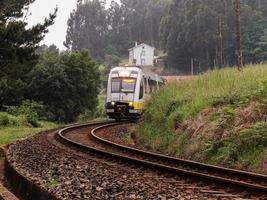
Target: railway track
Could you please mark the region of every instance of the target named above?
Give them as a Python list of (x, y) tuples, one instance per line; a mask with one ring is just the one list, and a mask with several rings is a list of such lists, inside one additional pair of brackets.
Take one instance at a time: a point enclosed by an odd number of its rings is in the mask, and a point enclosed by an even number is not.
[(78, 141), (72, 138), (76, 136), (69, 137), (68, 132), (88, 127), (93, 125), (77, 125), (62, 129), (58, 132), (58, 136), (61, 140), (78, 148), (112, 158), (132, 163), (166, 172), (182, 175), (200, 180), (203, 180), (222, 185), (228, 188), (234, 188), (240, 191), (248, 191), (259, 196), (264, 196), (263, 199), (267, 198), (267, 176), (258, 174), (225, 168), (191, 161), (179, 159), (155, 153), (138, 149), (115, 143), (99, 136), (99, 132), (106, 131), (123, 123), (116, 123), (113, 122), (109, 123), (103, 123), (93, 124), (96, 126), (89, 134), (87, 138), (89, 140), (93, 140), (93, 142), (89, 143), (85, 141)]

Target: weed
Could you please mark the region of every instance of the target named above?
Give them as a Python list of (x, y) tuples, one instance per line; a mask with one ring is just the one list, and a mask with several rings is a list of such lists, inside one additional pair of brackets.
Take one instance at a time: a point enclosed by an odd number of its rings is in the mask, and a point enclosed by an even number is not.
[(267, 122), (260, 122), (252, 126), (237, 133), (233, 133), (229, 138), (223, 139), (219, 141), (210, 141), (206, 143), (203, 149), (203, 154), (213, 162), (219, 164), (231, 166), (235, 164), (237, 166), (241, 166), (246, 169), (250, 167), (252, 168), (257, 166), (261, 163), (261, 159), (262, 159), (267, 148)]
[(58, 184), (57, 180), (50, 176), (49, 176), (48, 181), (45, 183), (44, 187), (47, 189), (52, 189), (52, 190), (56, 188), (58, 185)]
[(38, 113), (42, 113), (43, 107), (44, 106), (40, 103), (32, 101), (26, 100), (22, 102), (23, 103), (19, 106), (11, 106), (7, 107), (7, 112), (12, 115), (17, 116), (25, 116), (28, 123), (32, 125), (34, 127), (39, 127), (40, 125), (40, 123), (38, 122), (40, 114)]

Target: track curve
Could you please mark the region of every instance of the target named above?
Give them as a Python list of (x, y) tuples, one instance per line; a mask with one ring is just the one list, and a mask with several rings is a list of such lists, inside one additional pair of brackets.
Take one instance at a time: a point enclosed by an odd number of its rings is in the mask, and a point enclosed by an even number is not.
[(123, 145), (119, 144), (113, 142), (100, 137), (97, 133), (100, 131), (123, 124), (124, 123), (119, 123), (110, 122), (106, 123), (99, 123), (96, 128), (91, 131), (89, 137), (92, 137), (96, 141), (101, 144), (118, 150), (116, 151), (108, 151), (102, 148), (93, 147), (73, 140), (64, 135), (71, 130), (73, 130), (88, 126), (91, 124), (88, 125), (74, 126), (63, 129), (58, 132), (60, 139), (79, 148), (106, 156), (125, 161), (148, 167), (155, 169), (173, 173), (180, 174), (192, 177), (203, 180), (206, 180), (222, 184), (225, 184), (230, 187), (236, 187), (242, 189), (248, 190), (254, 193), (263, 195), (267, 194), (267, 176), (259, 174), (252, 173), (220, 167), (186, 160), (179, 159), (155, 153), (138, 149)]

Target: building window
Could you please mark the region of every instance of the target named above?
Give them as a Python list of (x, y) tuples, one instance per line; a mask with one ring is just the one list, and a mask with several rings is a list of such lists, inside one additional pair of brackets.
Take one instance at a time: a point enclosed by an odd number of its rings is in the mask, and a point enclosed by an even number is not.
[(144, 56), (142, 57), (146, 56), (146, 52), (144, 50), (141, 52), (141, 56)]
[(145, 59), (141, 59), (141, 65), (145, 65), (146, 62)]

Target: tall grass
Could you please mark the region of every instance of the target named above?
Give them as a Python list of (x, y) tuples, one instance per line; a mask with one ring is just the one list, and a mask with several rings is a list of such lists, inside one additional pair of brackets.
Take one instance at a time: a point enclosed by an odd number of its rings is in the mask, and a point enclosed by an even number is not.
[[(148, 103), (143, 122), (139, 125), (137, 133), (137, 141), (142, 145), (148, 147), (153, 150), (157, 150), (183, 157), (185, 154), (187, 159), (192, 158), (198, 160), (216, 163), (226, 163), (233, 158), (230, 156), (236, 154), (235, 149), (240, 142), (232, 138), (221, 141), (217, 141), (221, 144), (216, 151), (209, 151), (209, 147), (216, 148), (216, 141), (210, 141), (200, 138), (193, 138), (183, 133), (176, 134), (176, 130), (184, 120), (188, 120), (193, 118), (205, 108), (215, 107), (228, 109), (232, 117), (235, 117), (234, 109), (246, 105), (253, 99), (263, 102), (267, 102), (267, 100), (259, 100), (259, 98), (267, 99), (267, 65), (257, 65), (255, 66), (249, 66), (245, 68), (240, 72), (236, 69), (230, 68), (208, 72), (190, 81), (167, 84), (154, 94)], [(261, 148), (257, 148), (257, 144), (261, 140), (259, 136), (259, 139), (249, 151), (248, 153), (240, 151), (233, 165), (237, 162), (242, 165), (251, 165), (255, 161), (248, 162), (249, 158), (255, 156), (256, 152), (261, 152), (260, 156), (254, 158), (259, 160), (263, 158), (263, 152), (267, 149), (267, 145), (261, 145)], [(256, 126), (247, 132), (244, 130), (247, 134), (242, 141), (242, 145), (249, 145), (249, 140), (245, 140), (254, 134), (252, 132), (260, 126)], [(190, 151), (196, 155), (189, 155), (187, 151)], [(260, 133), (264, 133), (263, 129), (267, 126), (263, 126)], [(232, 151), (230, 147), (236, 147)], [(211, 159), (207, 160), (207, 155)], [(259, 96), (260, 92), (264, 95)]]
[(259, 65), (253, 66), (246, 67), (241, 73), (235, 69), (231, 68), (209, 72), (196, 78), (194, 80), (186, 82), (181, 82), (169, 84), (159, 90), (152, 98), (148, 104), (146, 113), (145, 114), (145, 121), (157, 126), (167, 125), (167, 127), (173, 128), (180, 120), (194, 116), (204, 108), (223, 104), (229, 104), (240, 103), (248, 101), (254, 94), (258, 90), (260, 81), (266, 79), (267, 79), (267, 65)]

